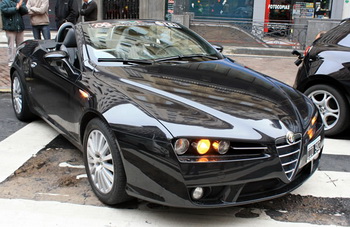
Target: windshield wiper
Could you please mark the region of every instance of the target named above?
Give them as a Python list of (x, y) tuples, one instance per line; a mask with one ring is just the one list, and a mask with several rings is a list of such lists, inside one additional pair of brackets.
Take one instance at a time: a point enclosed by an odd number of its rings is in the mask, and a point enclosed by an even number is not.
[(113, 58), (98, 58), (97, 61), (100, 62), (121, 62), (125, 64), (131, 63), (142, 64), (153, 64), (154, 62), (150, 60), (146, 60), (130, 59)]
[(183, 55), (185, 56), (181, 55), (175, 56), (164, 58), (155, 59), (155, 62), (165, 61), (176, 60), (184, 60), (188, 59), (195, 58), (199, 57), (206, 58), (213, 60), (218, 60), (219, 58), (219, 57), (211, 55), (201, 54), (194, 54), (192, 55)]

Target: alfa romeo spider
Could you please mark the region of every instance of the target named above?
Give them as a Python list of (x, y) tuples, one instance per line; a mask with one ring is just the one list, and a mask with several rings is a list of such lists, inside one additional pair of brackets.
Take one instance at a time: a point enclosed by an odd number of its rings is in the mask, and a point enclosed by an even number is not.
[(288, 85), (243, 66), (222, 54), (220, 47), (211, 44), (186, 27), (173, 22), (149, 20), (114, 20), (78, 23), (77, 25), (66, 23), (61, 26), (54, 40), (26, 40), (19, 46), (15, 60), (10, 71), (14, 112), (19, 120), (28, 121), (40, 117), (63, 135), (83, 153), (87, 176), (94, 193), (103, 203), (111, 205), (121, 203), (131, 198), (137, 198), (156, 203), (175, 207), (204, 208), (232, 206), (256, 202), (285, 195), (298, 187), (316, 171), (324, 144), (323, 123), (316, 107), (308, 98)]

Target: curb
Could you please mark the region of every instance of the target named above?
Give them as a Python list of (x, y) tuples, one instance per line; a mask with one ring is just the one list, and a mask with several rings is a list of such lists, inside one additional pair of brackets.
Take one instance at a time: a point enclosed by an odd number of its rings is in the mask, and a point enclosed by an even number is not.
[(281, 57), (279, 56), (288, 57), (294, 57), (296, 56), (292, 55), (292, 49), (271, 48), (266, 48), (244, 47), (225, 47), (227, 48), (226, 52), (235, 55), (235, 54), (240, 55), (255, 55), (260, 56), (265, 55), (263, 56), (268, 56)]
[(0, 93), (10, 93), (11, 91), (11, 89), (9, 88), (3, 88), (5, 89), (0, 89)]

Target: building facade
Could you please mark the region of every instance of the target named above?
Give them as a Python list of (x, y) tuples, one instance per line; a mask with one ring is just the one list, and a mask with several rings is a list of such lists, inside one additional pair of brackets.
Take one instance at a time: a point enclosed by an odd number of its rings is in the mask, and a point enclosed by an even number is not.
[[(123, 18), (126, 19), (130, 18), (139, 19), (162, 19), (171, 20), (174, 15), (183, 15), (187, 13), (194, 15), (194, 19), (214, 20), (246, 20), (272, 22), (292, 22), (300, 18), (309, 19), (334, 19), (338, 20), (350, 17), (350, 0), (141, 0), (95, 0), (98, 5), (98, 20)], [(49, 0), (49, 15), (52, 29), (55, 29), (55, 22), (54, 8), (57, 0)], [(83, 0), (77, 0), (80, 8), (83, 2)], [(27, 23), (27, 28), (30, 28), (29, 20), (25, 20)]]
[(180, 14), (184, 12), (193, 12), (196, 19), (214, 19), (226, 20), (241, 19), (259, 21), (265, 20), (272, 21), (280, 21), (282, 22), (291, 21), (298, 18), (335, 19), (342, 19), (350, 17), (350, 2), (347, 0), (168, 0), (169, 3), (173, 3), (175, 5), (173, 10), (168, 13)]

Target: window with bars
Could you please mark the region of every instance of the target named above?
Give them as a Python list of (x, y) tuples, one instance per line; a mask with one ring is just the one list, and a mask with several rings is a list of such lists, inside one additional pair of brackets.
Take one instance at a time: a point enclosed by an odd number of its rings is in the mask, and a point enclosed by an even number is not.
[(139, 19), (139, 0), (104, 0), (103, 3), (103, 19)]

